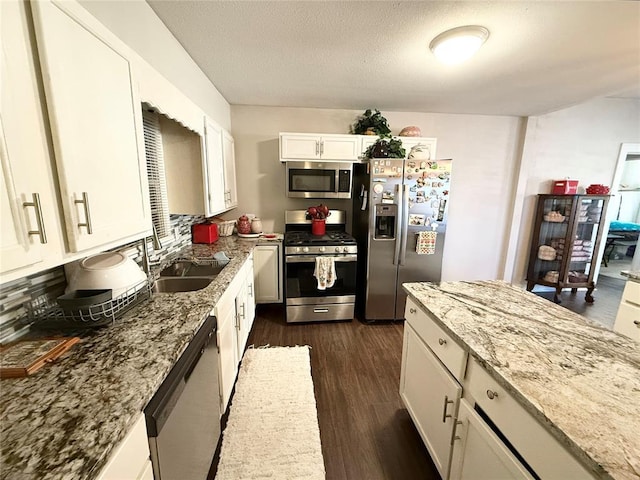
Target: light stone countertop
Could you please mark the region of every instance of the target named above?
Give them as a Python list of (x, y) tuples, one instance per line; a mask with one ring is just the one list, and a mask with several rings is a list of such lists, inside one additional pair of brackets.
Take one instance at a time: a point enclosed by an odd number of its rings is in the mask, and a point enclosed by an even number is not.
[(625, 276), (632, 280), (639, 282), (640, 282), (640, 271), (636, 270), (632, 270), (630, 271), (623, 271), (622, 270), (621, 275)]
[(248, 257), (257, 242), (231, 236), (221, 238), (213, 245), (194, 245), (181, 252), (181, 256), (210, 257), (218, 251), (225, 251), (231, 260), (210, 285), (200, 291), (170, 294), (156, 294), (120, 317), (110, 326), (82, 335), (82, 340), (53, 364), (47, 365), (29, 377), (17, 379), (3, 379), (0, 383), (0, 479), (94, 479), (104, 466), (114, 449), (132, 427), (136, 416), (140, 414)]
[(490, 374), (506, 389), (598, 478), (640, 479), (640, 356), (640, 344), (622, 335), (590, 322), (583, 317), (524, 290), (499, 281), (473, 282), (405, 283), (404, 288), (455, 340), (483, 365)]

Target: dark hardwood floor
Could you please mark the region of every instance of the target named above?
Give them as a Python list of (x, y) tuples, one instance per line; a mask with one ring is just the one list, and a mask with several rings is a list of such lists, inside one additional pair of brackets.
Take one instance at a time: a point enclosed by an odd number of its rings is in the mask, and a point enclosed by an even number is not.
[[(616, 278), (600, 275), (598, 280), (596, 289), (593, 294), (595, 301), (591, 304), (585, 302), (585, 290), (579, 290), (575, 293), (571, 293), (571, 290), (564, 290), (560, 296), (560, 305), (591, 320), (595, 321), (609, 328), (613, 327), (625, 284), (625, 278)], [(534, 287), (534, 293), (547, 299), (553, 302), (553, 289), (542, 287)]]
[(374, 480), (440, 479), (438, 474), (399, 396), (399, 388), (403, 327), (401, 323), (365, 325), (356, 320), (349, 322), (332, 322), (301, 324), (285, 324), (282, 305), (260, 305), (248, 344), (279, 346), (310, 345), (312, 374), (316, 398), (321, 439), (327, 479)]
[[(258, 305), (256, 319), (247, 344), (257, 346), (283, 346), (310, 345), (312, 371), (327, 480), (393, 480), (436, 479), (440, 478), (399, 396), (399, 388), (403, 327), (403, 323), (386, 323), (366, 325), (358, 321), (299, 324), (285, 324), (283, 305)], [(601, 276), (594, 295), (595, 301), (592, 305), (584, 302), (584, 291), (562, 293), (560, 305), (605, 325), (612, 327), (624, 286), (624, 280)], [(538, 291), (534, 293), (553, 301), (553, 291)]]

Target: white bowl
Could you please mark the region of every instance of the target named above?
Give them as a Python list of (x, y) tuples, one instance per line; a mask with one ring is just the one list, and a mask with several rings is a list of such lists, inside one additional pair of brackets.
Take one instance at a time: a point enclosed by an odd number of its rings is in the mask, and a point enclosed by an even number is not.
[(114, 298), (123, 294), (129, 289), (144, 281), (147, 277), (134, 260), (119, 252), (107, 252), (90, 256), (82, 260), (68, 283), (68, 290), (103, 289), (112, 289)]

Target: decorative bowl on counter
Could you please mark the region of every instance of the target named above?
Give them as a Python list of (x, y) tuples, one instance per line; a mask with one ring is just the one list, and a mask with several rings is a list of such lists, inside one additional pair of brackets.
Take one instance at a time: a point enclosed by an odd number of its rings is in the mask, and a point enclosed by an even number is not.
[(119, 252), (106, 252), (87, 257), (81, 261), (77, 269), (72, 275), (68, 284), (67, 293), (76, 290), (90, 290), (109, 289), (113, 291), (113, 299), (146, 280), (146, 275), (134, 260)]

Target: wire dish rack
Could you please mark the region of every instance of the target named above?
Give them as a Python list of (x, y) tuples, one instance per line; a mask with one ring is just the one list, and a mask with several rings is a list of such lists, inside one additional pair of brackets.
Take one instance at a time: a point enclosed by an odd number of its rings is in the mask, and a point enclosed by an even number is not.
[(147, 279), (132, 286), (120, 295), (107, 301), (88, 306), (79, 307), (75, 309), (63, 309), (53, 300), (37, 300), (28, 305), (29, 317), (35, 319), (39, 328), (53, 329), (87, 327), (99, 327), (111, 324), (120, 316), (136, 305), (151, 297), (152, 282)]

